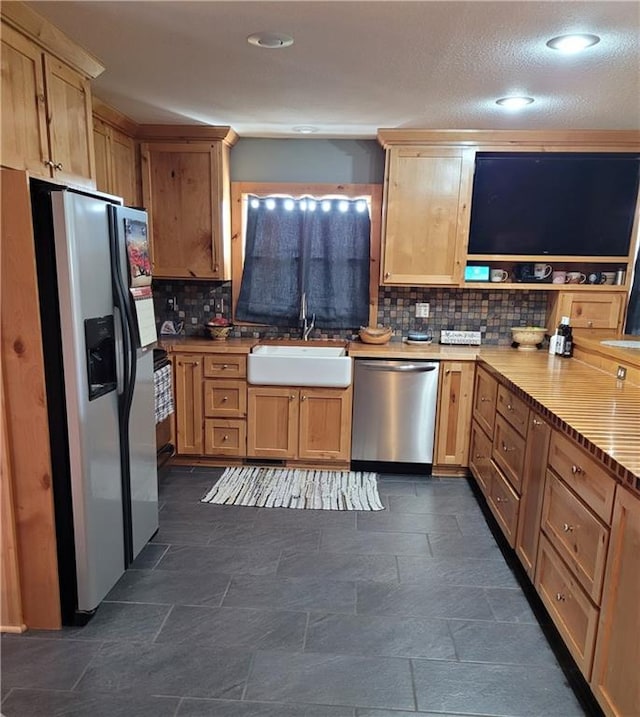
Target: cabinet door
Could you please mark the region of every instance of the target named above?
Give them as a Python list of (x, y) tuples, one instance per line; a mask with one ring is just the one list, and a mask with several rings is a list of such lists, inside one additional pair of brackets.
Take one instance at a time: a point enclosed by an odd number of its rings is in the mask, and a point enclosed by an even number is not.
[(385, 205), (385, 229), (383, 243), (383, 284), (417, 284), (454, 285), (462, 281), (462, 270), (468, 239), (469, 206), (473, 165), (473, 151), (460, 148), (393, 147), (387, 151), (387, 175)]
[(149, 143), (142, 146), (142, 171), (144, 203), (148, 211), (152, 241), (153, 273), (157, 277), (223, 279), (221, 223), (221, 203), (219, 199), (219, 179), (221, 168), (218, 143), (166, 144)]
[(638, 667), (640, 659), (640, 571), (638, 563), (640, 554), (640, 498), (618, 485), (616, 496), (604, 584), (603, 599), (596, 646), (594, 667), (591, 686), (597, 699), (607, 716), (624, 717), (640, 714), (640, 682), (638, 678)]
[(514, 547), (516, 536), (519, 511), (519, 497), (496, 464), (492, 460), (489, 465), (491, 473), (490, 489), (487, 495), (487, 503), (511, 547)]
[(45, 77), (49, 124), (49, 138), (51, 159), (54, 163), (54, 175), (56, 179), (95, 188), (95, 172), (93, 138), (93, 127), (90, 86), (87, 80), (69, 67), (45, 54)]
[(501, 469), (517, 493), (521, 494), (521, 487), (525, 455), (525, 439), (499, 414), (495, 422), (495, 431), (492, 452), (492, 458)]
[(302, 388), (300, 394), (299, 459), (347, 461), (350, 459), (351, 435), (351, 389), (336, 389)]
[(551, 428), (540, 416), (532, 411), (529, 418), (526, 443), (522, 483), (522, 494), (516, 542), (516, 551), (529, 577), (533, 581), (534, 577), (541, 522), (541, 515)]
[(133, 139), (118, 130), (111, 128), (110, 141), (111, 167), (111, 181), (112, 193), (123, 198), (126, 205), (133, 206), (139, 205), (137, 195), (135, 143)]
[(438, 405), (438, 413), (436, 437), (436, 447), (434, 464), (441, 465), (452, 465), (466, 467), (468, 463), (469, 441), (469, 427), (471, 422), (472, 398), (474, 384), (475, 364), (471, 362), (442, 362), (440, 369), (440, 389)]
[(203, 412), (202, 357), (194, 354), (177, 354), (175, 362), (175, 389), (176, 411), (177, 451), (178, 455), (201, 455), (203, 451)]
[(555, 329), (562, 316), (569, 316), (572, 327), (579, 329), (604, 329), (617, 330), (622, 329), (621, 324), (624, 310), (625, 294), (620, 292), (586, 292), (560, 292), (555, 302), (555, 308), (552, 312), (548, 323)]
[(493, 438), (496, 410), (497, 380), (481, 367), (477, 367), (476, 371), (473, 404), (473, 417), (490, 438)]
[(275, 458), (295, 458), (297, 454), (299, 405), (299, 390), (285, 387), (248, 387), (247, 424), (247, 456), (252, 457)]
[(1, 130), (1, 162), (3, 166), (29, 171), (32, 176), (51, 177), (51, 171), (45, 163), (49, 158), (46, 119), (45, 90), (43, 68), (43, 53), (38, 47), (11, 28), (2, 23), (1, 60), (2, 95)]
[(113, 193), (111, 179), (112, 170), (111, 165), (110, 136), (110, 130), (107, 124), (101, 120), (93, 117), (93, 138), (95, 162), (96, 174), (96, 188), (100, 191), (109, 193)]

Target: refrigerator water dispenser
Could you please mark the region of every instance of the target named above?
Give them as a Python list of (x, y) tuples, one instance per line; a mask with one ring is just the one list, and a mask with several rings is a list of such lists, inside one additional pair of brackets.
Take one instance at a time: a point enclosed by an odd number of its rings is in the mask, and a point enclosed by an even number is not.
[(101, 317), (91, 318), (84, 321), (89, 397), (90, 401), (115, 390), (117, 386), (114, 322), (113, 314)]

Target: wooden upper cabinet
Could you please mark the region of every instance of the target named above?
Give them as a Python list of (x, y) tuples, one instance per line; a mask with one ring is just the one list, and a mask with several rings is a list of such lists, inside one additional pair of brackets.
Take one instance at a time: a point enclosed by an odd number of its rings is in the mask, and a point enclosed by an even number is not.
[(387, 148), (387, 160), (385, 190), (382, 277), (382, 284), (433, 285), (458, 285), (462, 280), (468, 237), (469, 212), (473, 169), (474, 150), (452, 147), (428, 148), (403, 146)]
[(547, 319), (547, 325), (550, 331), (554, 330), (560, 322), (561, 317), (568, 316), (572, 327), (579, 329), (604, 330), (613, 330), (622, 331), (626, 294), (619, 292), (607, 292), (591, 293), (587, 290), (583, 292), (561, 292), (550, 295)]
[(96, 174), (96, 183), (97, 189), (123, 198), (125, 206), (139, 206), (136, 176), (136, 152), (134, 139), (94, 115), (93, 120), (93, 138), (95, 154)]
[(591, 687), (605, 714), (610, 717), (627, 717), (640, 714), (640, 682), (637, 678), (638, 668), (640, 664), (640, 600), (640, 571), (638, 565), (640, 550), (640, 497), (617, 485), (604, 586)]
[(27, 171), (34, 176), (57, 179), (78, 186), (95, 188), (95, 171), (93, 149), (90, 84), (87, 78), (67, 65), (51, 56), (35, 43), (3, 23), (2, 30), (2, 165)]
[(46, 118), (46, 108), (43, 61), (43, 52), (39, 47), (11, 28), (2, 23), (1, 52), (1, 96), (2, 104), (1, 123), (1, 161), (3, 166), (30, 171), (33, 176), (50, 177), (51, 173), (45, 162), (49, 157)]
[(143, 143), (142, 148), (142, 177), (144, 204), (149, 213), (152, 240), (153, 272), (156, 277), (206, 279), (230, 279), (229, 255), (230, 239), (228, 188), (228, 146), (217, 142)]

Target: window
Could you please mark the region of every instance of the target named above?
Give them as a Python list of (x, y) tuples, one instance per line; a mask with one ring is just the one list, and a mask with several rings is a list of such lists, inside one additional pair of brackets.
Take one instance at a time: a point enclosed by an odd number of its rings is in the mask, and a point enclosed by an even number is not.
[[(233, 284), (235, 320), (286, 327), (297, 326), (299, 319), (302, 296), (306, 296), (307, 316), (315, 315), (315, 325), (322, 329), (352, 329), (375, 320), (377, 309), (380, 185), (357, 185), (326, 188), (330, 191), (319, 192), (316, 184), (313, 192), (295, 191), (295, 185), (238, 185), (234, 185), (234, 209), (242, 208), (242, 252), (234, 251)], [(234, 216), (233, 236), (238, 236), (239, 216)]]

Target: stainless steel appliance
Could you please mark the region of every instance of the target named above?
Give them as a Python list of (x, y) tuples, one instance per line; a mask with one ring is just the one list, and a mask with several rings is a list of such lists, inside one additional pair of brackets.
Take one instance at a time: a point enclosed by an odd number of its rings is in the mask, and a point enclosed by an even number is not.
[(439, 368), (439, 362), (427, 361), (356, 359), (354, 367), (354, 399), (352, 441), (352, 461), (432, 464), (433, 453)]
[[(156, 461), (152, 346), (141, 346), (140, 335), (149, 341), (149, 328), (144, 332), (129, 284), (140, 283), (140, 270), (130, 275), (129, 269), (139, 257), (139, 247), (134, 252), (130, 226), (146, 239), (147, 213), (116, 205), (116, 198), (76, 191), (32, 179), (31, 191), (47, 389), (62, 616), (65, 624), (85, 622), (158, 528), (158, 495)], [(142, 277), (150, 285), (151, 277)]]

